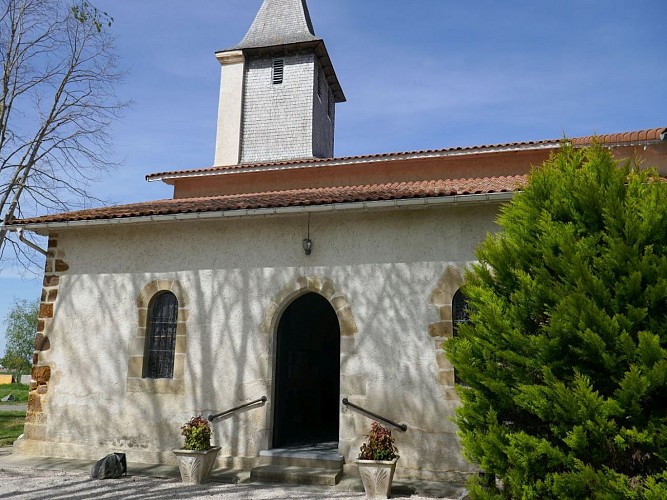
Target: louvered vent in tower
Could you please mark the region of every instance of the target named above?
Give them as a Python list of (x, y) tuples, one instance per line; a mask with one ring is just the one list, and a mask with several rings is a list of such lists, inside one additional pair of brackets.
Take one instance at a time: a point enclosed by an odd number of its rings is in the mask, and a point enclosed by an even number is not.
[(273, 78), (272, 80), (274, 85), (283, 83), (284, 67), (284, 58), (275, 58), (273, 61)]

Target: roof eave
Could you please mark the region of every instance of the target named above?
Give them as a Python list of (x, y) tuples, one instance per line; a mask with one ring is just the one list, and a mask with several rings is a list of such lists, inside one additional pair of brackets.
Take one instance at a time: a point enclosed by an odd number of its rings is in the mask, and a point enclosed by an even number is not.
[(434, 197), (402, 198), (391, 200), (385, 200), (335, 203), (316, 205), (304, 205), (283, 207), (181, 213), (144, 216), (91, 219), (13, 224), (5, 227), (11, 231), (26, 230), (45, 235), (51, 231), (103, 226), (196, 220), (207, 220), (236, 219), (246, 217), (262, 217), (301, 213), (341, 212), (377, 210), (403, 209), (456, 204), (464, 204), (468, 205), (506, 202), (512, 199), (516, 191), (501, 191), (496, 192), (442, 196)]
[(262, 172), (264, 171), (289, 170), (307, 168), (318, 168), (345, 165), (378, 163), (383, 162), (413, 160), (489, 154), (495, 154), (522, 151), (543, 150), (551, 150), (560, 147), (560, 141), (553, 141), (540, 144), (520, 145), (490, 147), (482, 149), (460, 149), (425, 151), (379, 155), (322, 159), (315, 158), (310, 161), (306, 160), (291, 162), (279, 162), (271, 164), (245, 165), (231, 169), (208, 169), (192, 172), (173, 172), (159, 173), (146, 175), (145, 179), (149, 182), (161, 181), (171, 185), (175, 179)]
[(285, 54), (310, 49), (314, 50), (315, 54), (318, 58), (319, 63), (332, 90), (336, 104), (337, 103), (347, 102), (341, 85), (338, 79), (330, 57), (323, 39), (319, 38), (314, 39), (266, 46), (239, 46), (215, 52), (217, 56), (224, 53), (242, 50), (245, 55), (260, 55), (264, 54), (273, 55)]

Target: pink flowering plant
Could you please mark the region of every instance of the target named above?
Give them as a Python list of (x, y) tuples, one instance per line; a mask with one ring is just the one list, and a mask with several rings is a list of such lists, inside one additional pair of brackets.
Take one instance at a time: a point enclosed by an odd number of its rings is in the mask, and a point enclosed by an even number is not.
[(373, 422), (370, 433), (367, 436), (367, 441), (361, 446), (360, 453), (358, 458), (362, 460), (371, 460), (390, 461), (397, 457), (398, 449), (394, 444), (395, 440), (392, 435), (391, 431), (381, 425), (377, 422)]
[(188, 423), (181, 427), (181, 433), (185, 438), (184, 450), (203, 451), (211, 449), (211, 442), (212, 431), (208, 422), (202, 415), (193, 417)]

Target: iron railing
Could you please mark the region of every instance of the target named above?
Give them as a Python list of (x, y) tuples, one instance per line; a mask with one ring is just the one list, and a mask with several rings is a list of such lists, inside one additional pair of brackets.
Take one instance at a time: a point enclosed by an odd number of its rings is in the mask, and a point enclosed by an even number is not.
[(214, 415), (209, 415), (208, 420), (212, 422), (215, 419), (220, 418), (238, 411), (251, 406), (262, 403), (266, 403), (269, 399), (265, 396), (258, 399), (233, 408)]
[(399, 429), (403, 432), (407, 431), (407, 424), (399, 424), (393, 421), (381, 416), (366, 409), (350, 402), (347, 398), (343, 398), (342, 402), (345, 406), (349, 406), (358, 410), (375, 419), (380, 420), (386, 423)]

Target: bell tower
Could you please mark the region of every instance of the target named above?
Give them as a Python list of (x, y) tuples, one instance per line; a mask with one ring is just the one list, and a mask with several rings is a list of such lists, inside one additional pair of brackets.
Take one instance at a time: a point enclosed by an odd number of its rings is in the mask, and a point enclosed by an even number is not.
[(346, 100), (323, 41), (315, 35), (306, 0), (265, 0), (248, 32), (239, 44), (229, 49), (217, 52), (216, 56), (222, 67), (216, 144), (215, 165), (219, 166), (315, 158), (329, 158), (334, 156), (335, 105)]

